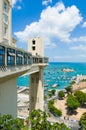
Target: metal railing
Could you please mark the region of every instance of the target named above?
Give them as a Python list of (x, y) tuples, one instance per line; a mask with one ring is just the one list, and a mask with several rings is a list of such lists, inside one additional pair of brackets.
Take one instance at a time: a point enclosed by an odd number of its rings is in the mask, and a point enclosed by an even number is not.
[(37, 59), (40, 60), (37, 62), (42, 63), (48, 63), (49, 59), (50, 58), (45, 57)]

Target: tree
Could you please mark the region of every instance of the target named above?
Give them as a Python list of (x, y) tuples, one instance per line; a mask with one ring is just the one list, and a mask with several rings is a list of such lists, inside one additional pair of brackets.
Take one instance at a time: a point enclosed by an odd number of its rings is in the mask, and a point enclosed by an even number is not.
[(14, 118), (10, 115), (4, 115), (0, 117), (0, 130), (20, 130), (24, 128), (23, 120), (17, 119), (19, 118), (13, 119)]
[(52, 90), (48, 92), (48, 96), (51, 97), (54, 95), (55, 95), (56, 90), (54, 89), (52, 89)]
[(49, 97), (52, 97), (53, 95), (50, 91), (48, 94)]
[(86, 130), (86, 112), (84, 113), (83, 113), (80, 119), (79, 123), (81, 127), (81, 130)]
[(52, 89), (51, 92), (54, 96), (56, 91), (55, 89)]
[(67, 106), (70, 112), (72, 112), (80, 106), (80, 104), (77, 100), (76, 98), (71, 95), (69, 95), (67, 99)]
[(62, 116), (62, 111), (58, 109), (54, 106), (54, 100), (50, 100), (48, 104), (48, 107), (51, 113), (52, 113), (56, 116)]
[(72, 85), (76, 83), (75, 81), (71, 81), (70, 85), (71, 84)]
[(65, 88), (65, 90), (66, 90), (68, 94), (72, 92), (72, 89), (71, 85)]
[(59, 91), (58, 93), (58, 97), (61, 99), (65, 96), (63, 91)]
[(44, 112), (40, 110), (34, 110), (30, 113), (29, 120), (31, 124), (31, 130), (45, 130), (49, 129), (50, 125), (50, 123), (51, 122), (47, 121), (47, 114)]
[(67, 128), (67, 126), (63, 123), (60, 124), (57, 122), (53, 124), (51, 128), (51, 130), (69, 130), (69, 128)]
[(67, 128), (67, 127), (64, 123), (60, 124), (56, 122), (56, 123), (51, 124), (47, 119), (48, 115), (44, 112), (40, 110), (33, 110), (30, 114), (29, 119), (28, 117), (30, 124), (31, 122), (31, 129), (29, 130), (69, 130), (69, 128)]
[(81, 91), (77, 90), (78, 91), (75, 91), (74, 95), (79, 102), (81, 106), (82, 105), (86, 102), (86, 94)]

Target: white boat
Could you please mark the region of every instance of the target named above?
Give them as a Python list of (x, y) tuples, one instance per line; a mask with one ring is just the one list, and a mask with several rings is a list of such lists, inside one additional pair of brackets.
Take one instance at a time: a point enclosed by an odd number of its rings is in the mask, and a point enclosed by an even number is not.
[(44, 87), (48, 87), (48, 84), (44, 84)]
[(54, 84), (53, 86), (52, 84), (52, 88), (56, 88), (58, 84)]

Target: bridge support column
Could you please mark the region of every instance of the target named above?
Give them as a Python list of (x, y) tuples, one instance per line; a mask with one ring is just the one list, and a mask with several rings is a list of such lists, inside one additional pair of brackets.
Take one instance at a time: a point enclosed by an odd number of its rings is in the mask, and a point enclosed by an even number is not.
[(36, 73), (30, 75), (30, 112), (35, 109), (45, 110), (44, 109), (44, 95), (43, 80), (43, 68), (40, 68), (40, 71)]
[(0, 82), (0, 115), (7, 114), (11, 114), (15, 119), (17, 116), (17, 85), (16, 78), (12, 78), (12, 79), (6, 81)]

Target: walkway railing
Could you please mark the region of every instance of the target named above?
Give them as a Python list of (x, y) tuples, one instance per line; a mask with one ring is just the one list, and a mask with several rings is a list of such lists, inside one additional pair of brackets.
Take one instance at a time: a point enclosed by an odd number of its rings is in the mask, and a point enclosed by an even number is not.
[(50, 58), (44, 57), (43, 58), (39, 58), (38, 61), (38, 63), (48, 63), (49, 59)]

